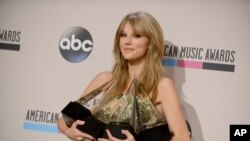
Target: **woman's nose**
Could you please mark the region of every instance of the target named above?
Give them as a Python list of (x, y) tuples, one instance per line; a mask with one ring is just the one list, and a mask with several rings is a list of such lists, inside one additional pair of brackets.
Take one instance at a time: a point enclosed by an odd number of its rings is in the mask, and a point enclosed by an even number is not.
[(131, 44), (132, 42), (132, 37), (131, 36), (127, 36), (125, 40), (125, 44)]

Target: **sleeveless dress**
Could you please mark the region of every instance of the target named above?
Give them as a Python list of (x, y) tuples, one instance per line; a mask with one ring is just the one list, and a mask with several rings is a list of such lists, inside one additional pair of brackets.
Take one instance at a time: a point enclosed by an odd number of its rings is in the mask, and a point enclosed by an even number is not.
[[(129, 123), (134, 129), (136, 133), (139, 133), (141, 130), (150, 128), (161, 125), (166, 124), (164, 117), (161, 117), (151, 102), (148, 98), (139, 98), (141, 97), (131, 95), (131, 94), (126, 93), (119, 96), (114, 97), (110, 102), (103, 105), (98, 106), (93, 112), (93, 115), (99, 120), (107, 124), (111, 122), (116, 122)], [(138, 101), (138, 112), (136, 109), (136, 104)]]
[[(95, 103), (92, 108), (91, 112), (94, 117), (102, 122), (106, 124), (113, 123), (125, 123), (130, 125), (133, 129), (136, 135), (145, 136), (137, 141), (151, 141), (156, 139), (157, 141), (165, 141), (170, 140), (171, 136), (165, 118), (161, 116), (145, 92), (140, 82), (135, 78), (130, 85), (129, 89), (125, 92), (118, 95), (113, 96), (109, 97), (110, 91), (116, 88), (115, 81), (109, 82), (106, 84), (95, 90), (78, 100), (83, 106), (91, 99), (93, 99), (101, 94), (101, 98), (99, 100), (95, 100)], [(158, 140), (157, 136), (159, 137)]]

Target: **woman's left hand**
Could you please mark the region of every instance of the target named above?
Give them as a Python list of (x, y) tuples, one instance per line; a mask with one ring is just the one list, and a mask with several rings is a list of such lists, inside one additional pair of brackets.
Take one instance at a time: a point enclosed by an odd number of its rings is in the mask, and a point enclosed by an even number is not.
[(122, 130), (122, 134), (124, 134), (127, 138), (124, 140), (119, 139), (112, 136), (109, 130), (106, 130), (106, 131), (108, 135), (109, 139), (99, 138), (98, 141), (135, 141), (134, 136), (127, 130)]

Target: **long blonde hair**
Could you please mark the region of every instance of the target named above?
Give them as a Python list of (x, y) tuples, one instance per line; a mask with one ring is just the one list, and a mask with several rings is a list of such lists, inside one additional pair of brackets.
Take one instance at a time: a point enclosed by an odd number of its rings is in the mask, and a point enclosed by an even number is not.
[(154, 102), (157, 96), (157, 85), (160, 79), (163, 75), (164, 69), (162, 65), (163, 53), (164, 43), (162, 30), (159, 24), (154, 17), (147, 13), (139, 11), (140, 12), (130, 13), (123, 18), (116, 32), (113, 51), (115, 62), (112, 72), (113, 73), (113, 77), (117, 80), (116, 89), (111, 92), (113, 96), (122, 93), (125, 89), (127, 85), (129, 76), (128, 69), (128, 63), (123, 57), (120, 50), (120, 37), (127, 22), (130, 24), (134, 32), (143, 36), (147, 37), (149, 41), (149, 49), (146, 56), (145, 71), (141, 82), (146, 93), (148, 94), (153, 93), (150, 97), (152, 102)]

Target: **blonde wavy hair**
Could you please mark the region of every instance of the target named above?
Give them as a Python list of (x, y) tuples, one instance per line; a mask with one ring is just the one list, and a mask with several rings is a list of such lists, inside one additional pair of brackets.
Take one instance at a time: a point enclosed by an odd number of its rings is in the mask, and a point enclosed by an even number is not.
[(164, 70), (162, 64), (164, 45), (163, 33), (161, 28), (159, 24), (155, 18), (149, 14), (145, 12), (137, 11), (139, 12), (130, 13), (123, 18), (116, 32), (115, 36), (113, 52), (115, 61), (112, 72), (113, 76), (117, 81), (116, 85), (116, 89), (114, 89), (111, 93), (113, 96), (121, 94), (126, 88), (128, 81), (129, 76), (128, 69), (128, 64), (122, 55), (120, 48), (120, 37), (122, 33), (126, 23), (130, 24), (132, 28), (134, 33), (147, 37), (149, 41), (149, 49), (146, 56), (145, 69), (144, 73), (140, 79), (143, 87), (147, 94), (153, 93), (149, 96), (152, 102), (155, 102), (157, 95), (157, 86), (159, 79), (163, 76)]

